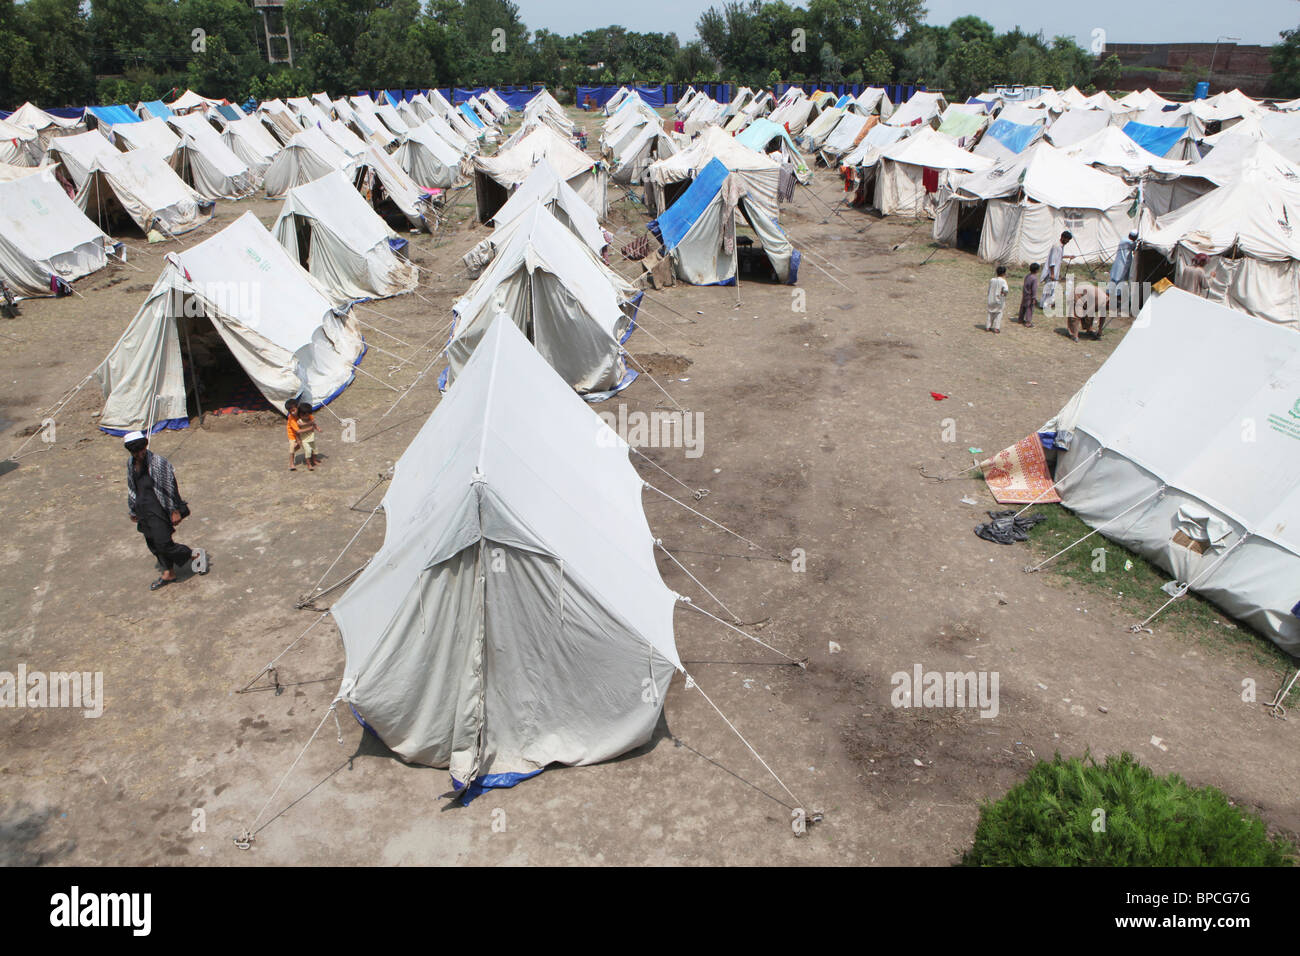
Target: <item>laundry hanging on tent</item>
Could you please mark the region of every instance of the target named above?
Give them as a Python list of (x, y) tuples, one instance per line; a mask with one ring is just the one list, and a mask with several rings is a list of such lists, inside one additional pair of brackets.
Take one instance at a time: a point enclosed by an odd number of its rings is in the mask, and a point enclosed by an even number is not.
[(925, 167), (923, 170), (923, 184), (926, 194), (932, 194), (937, 193), (939, 188), (939, 170), (935, 168)]

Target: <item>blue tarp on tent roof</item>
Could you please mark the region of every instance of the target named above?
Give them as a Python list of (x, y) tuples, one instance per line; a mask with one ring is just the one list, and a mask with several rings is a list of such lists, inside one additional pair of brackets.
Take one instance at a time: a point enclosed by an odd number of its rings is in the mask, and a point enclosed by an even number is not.
[(786, 144), (792, 155), (798, 157), (800, 154), (787, 130), (782, 126), (766, 118), (760, 117), (754, 121), (739, 133), (735, 134), (736, 141), (745, 146), (758, 152), (763, 152), (766, 146), (775, 138), (781, 138)]
[(843, 94), (835, 104), (836, 108), (844, 109), (851, 101), (852, 103), (854, 98), (848, 94)]
[(153, 117), (158, 118), (167, 119), (173, 116), (173, 112), (166, 104), (159, 100), (148, 101), (143, 104), (147, 112)]
[(1020, 153), (1032, 142), (1039, 133), (1040, 127), (1034, 124), (1018, 124), (1008, 120), (998, 119), (991, 124), (986, 132), (986, 136), (994, 138), (1013, 153)]
[(219, 104), (216, 109), (221, 116), (227, 120), (232, 121), (236, 121), (242, 118), (233, 106), (225, 104)]
[(1155, 155), (1163, 157), (1167, 156), (1187, 133), (1184, 127), (1163, 127), (1147, 125), (1131, 120), (1122, 127), (1122, 131), (1142, 147)]
[(727, 167), (715, 157), (702, 169), (691, 184), (675, 203), (656, 220), (651, 222), (648, 227), (670, 252), (680, 243), (712, 200), (729, 174)]
[(462, 103), (458, 108), (471, 122), (476, 128), (485, 128), (486, 124), (482, 121), (471, 107), (466, 103)]
[(87, 108), (97, 119), (101, 123), (109, 126), (127, 123), (141, 122), (141, 118), (136, 115), (130, 108), (124, 105), (115, 105), (111, 106), (88, 106)]

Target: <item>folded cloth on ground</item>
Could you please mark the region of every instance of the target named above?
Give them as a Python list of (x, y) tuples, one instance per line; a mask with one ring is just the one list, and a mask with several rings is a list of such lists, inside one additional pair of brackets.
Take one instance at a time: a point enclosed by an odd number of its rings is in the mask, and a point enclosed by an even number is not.
[(1047, 518), (1044, 514), (1022, 514), (1018, 516), (1014, 510), (1004, 510), (1006, 511), (988, 512), (991, 522), (979, 525), (975, 529), (975, 534), (983, 539), (1007, 545), (1028, 539), (1028, 532), (1037, 524)]

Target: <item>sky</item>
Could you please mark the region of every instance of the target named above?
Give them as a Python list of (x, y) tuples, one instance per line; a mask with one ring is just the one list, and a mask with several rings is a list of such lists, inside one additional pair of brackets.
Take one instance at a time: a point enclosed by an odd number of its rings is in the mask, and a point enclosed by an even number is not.
[[(1110, 42), (1215, 42), (1219, 37), (1236, 36), (1241, 43), (1273, 44), (1281, 30), (1300, 26), (1299, 0), (1239, 0), (1235, 3), (1218, 0), (1089, 0), (1084, 3), (1056, 0), (927, 0), (928, 22), (943, 25), (967, 13), (982, 17), (1002, 33), (1017, 26), (1030, 33), (1042, 30), (1047, 36), (1072, 35), (1085, 48), (1090, 46), (1094, 30), (1101, 28)], [(590, 0), (515, 0), (529, 29), (545, 28), (564, 35), (615, 24), (637, 32), (675, 32), (683, 43), (695, 38), (694, 25), (700, 14), (718, 0), (649, 0), (643, 3), (604, 4)]]

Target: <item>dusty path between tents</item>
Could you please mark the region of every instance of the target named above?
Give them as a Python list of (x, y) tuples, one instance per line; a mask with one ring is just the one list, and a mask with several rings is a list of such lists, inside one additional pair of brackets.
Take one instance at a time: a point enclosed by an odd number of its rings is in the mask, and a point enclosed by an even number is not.
[[(236, 693), (316, 618), (293, 607), (354, 535), (382, 493), (348, 509), (403, 449), (437, 402), (431, 375), (385, 418), (384, 411), (434, 354), (424, 350), (409, 364), (372, 350), (357, 381), (332, 408), (357, 422), (357, 443), (341, 443), (336, 416), (322, 412), (324, 468), (285, 472), (282, 419), (269, 414), (229, 417), (158, 437), (155, 448), (173, 461), (194, 514), (177, 537), (212, 549), (212, 574), (150, 594), (153, 564), (126, 514), (121, 445), (94, 428), (99, 398), (84, 391), (61, 418), (57, 442), (0, 479), (5, 535), (0, 550), (0, 669), (103, 671), (106, 707), (98, 720), (67, 709), (0, 711), (0, 862), (278, 864), (285, 863), (948, 864), (969, 844), (981, 799), (1002, 795), (1037, 757), (1132, 750), (1153, 768), (1219, 787), (1281, 829), (1300, 831), (1298, 727), (1239, 699), (1244, 677), (1271, 695), (1277, 675), (1230, 652), (1208, 653), (1183, 636), (1129, 634), (1113, 605), (1046, 576), (1022, 574), (1028, 550), (983, 543), (971, 530), (992, 499), (977, 481), (925, 481), (971, 463), (967, 448), (1001, 449), (1052, 416), (1119, 340), (1071, 345), (1050, 323), (980, 332), (988, 268), (964, 253), (930, 250), (926, 227), (880, 222), (848, 209), (833, 215), (802, 191), (782, 219), (808, 257), (799, 277), (806, 313), (785, 287), (686, 288), (652, 294), (644, 327), (628, 344), (681, 404), (703, 416), (703, 456), (669, 448), (649, 453), (689, 487), (709, 489), (699, 509), (776, 552), (805, 551), (806, 572), (756, 553), (651, 492), (644, 499), (651, 526), (701, 581), (771, 645), (808, 662), (807, 671), (685, 609), (677, 614), (680, 653), (697, 681), (808, 809), (826, 814), (802, 841), (791, 838), (789, 799), (697, 692), (675, 679), (657, 739), (646, 750), (600, 766), (551, 770), (519, 787), (452, 808), (446, 772), (401, 765), (342, 712), (339, 732), (326, 716), (343, 664), (338, 633), (327, 618), (278, 663), (282, 689)], [(81, 297), (24, 303), (21, 318), (2, 323), (0, 414), (7, 442), (100, 362), (157, 277), (160, 251), (134, 239), (139, 256), (78, 285)], [(429, 271), (420, 294), (377, 303), (362, 313), (371, 344), (404, 356), (437, 333), (461, 290), (459, 257), (485, 230), (463, 224), (442, 244), (415, 238), (415, 259)], [(999, 672), (1000, 713), (892, 708), (890, 674), (923, 670)], [(321, 721), (320, 733), (259, 823), (252, 850), (234, 847)], [(359, 566), (381, 543), (384, 518), (375, 517), (329, 579)], [(622, 396), (630, 410), (655, 410), (668, 402), (644, 377)], [(668, 585), (717, 613), (705, 592), (665, 559), (659, 562)], [(220, 206), (221, 223), (251, 208), (269, 225), (277, 204), (258, 201)], [(622, 200), (614, 217), (639, 229), (643, 210)], [(824, 199), (838, 200), (834, 176), (822, 169), (814, 187)], [(646, 479), (674, 495), (683, 489), (641, 462)], [(953, 419), (957, 441), (943, 442), (943, 420)]]

